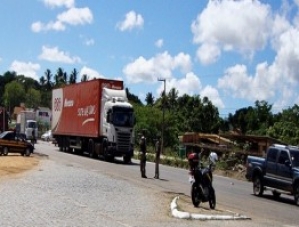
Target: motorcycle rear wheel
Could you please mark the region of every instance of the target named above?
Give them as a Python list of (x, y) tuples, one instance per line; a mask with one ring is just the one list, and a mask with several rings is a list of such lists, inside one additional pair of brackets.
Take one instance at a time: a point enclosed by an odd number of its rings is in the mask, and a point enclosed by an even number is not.
[(215, 209), (216, 207), (216, 199), (215, 190), (212, 188), (211, 187), (209, 194), (209, 203), (210, 209)]
[(200, 194), (200, 190), (198, 185), (195, 183), (193, 183), (191, 189), (191, 194), (192, 202), (194, 206), (194, 207), (198, 207), (201, 202)]

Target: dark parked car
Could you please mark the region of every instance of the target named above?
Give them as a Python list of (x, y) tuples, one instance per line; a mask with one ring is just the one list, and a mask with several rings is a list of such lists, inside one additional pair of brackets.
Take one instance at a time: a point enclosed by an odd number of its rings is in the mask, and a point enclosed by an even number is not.
[(0, 134), (0, 155), (8, 155), (8, 153), (19, 153), (24, 156), (30, 156), (34, 149), (34, 146), (29, 142), (21, 136), (17, 136), (15, 132), (13, 131), (5, 131)]

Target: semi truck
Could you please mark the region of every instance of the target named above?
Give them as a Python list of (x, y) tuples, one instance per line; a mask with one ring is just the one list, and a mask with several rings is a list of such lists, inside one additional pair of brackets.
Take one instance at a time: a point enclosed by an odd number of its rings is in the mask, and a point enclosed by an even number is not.
[(74, 152), (79, 153), (86, 153), (91, 157), (103, 157), (108, 161), (113, 161), (115, 157), (122, 157), (125, 163), (130, 163), (133, 156), (134, 142), (134, 129), (135, 119), (133, 107), (128, 101), (126, 92), (123, 86), (123, 81), (106, 79), (93, 79), (95, 80), (81, 82), (52, 90), (52, 134), (60, 151)]
[(36, 119), (36, 112), (32, 111), (21, 111), (17, 116), (16, 131), (17, 133), (24, 134), (26, 137), (26, 139), (31, 140), (38, 137), (38, 125)]

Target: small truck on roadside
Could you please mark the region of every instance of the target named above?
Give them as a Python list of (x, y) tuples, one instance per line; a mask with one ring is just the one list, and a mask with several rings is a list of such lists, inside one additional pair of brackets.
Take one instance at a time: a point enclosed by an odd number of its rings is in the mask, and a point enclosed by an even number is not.
[(299, 206), (299, 147), (295, 146), (290, 146), (284, 145), (274, 144), (267, 149), (265, 158), (261, 157), (253, 156), (247, 156), (247, 168), (246, 177), (248, 180), (253, 182), (253, 191), (254, 195), (259, 196), (263, 195), (264, 190), (268, 190), (272, 191), (274, 197), (277, 198), (282, 194), (294, 196), (294, 199), (297, 206)]

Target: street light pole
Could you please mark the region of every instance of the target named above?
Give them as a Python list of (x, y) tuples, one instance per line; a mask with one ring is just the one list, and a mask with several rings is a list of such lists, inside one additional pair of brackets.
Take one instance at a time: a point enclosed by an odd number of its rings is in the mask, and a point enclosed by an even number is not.
[(161, 154), (165, 154), (163, 153), (164, 151), (164, 129), (165, 113), (165, 104), (166, 88), (166, 80), (161, 78), (159, 78), (158, 81), (160, 81), (164, 83), (164, 89), (162, 103), (163, 107), (161, 108), (163, 108), (162, 123), (162, 128), (161, 143)]

